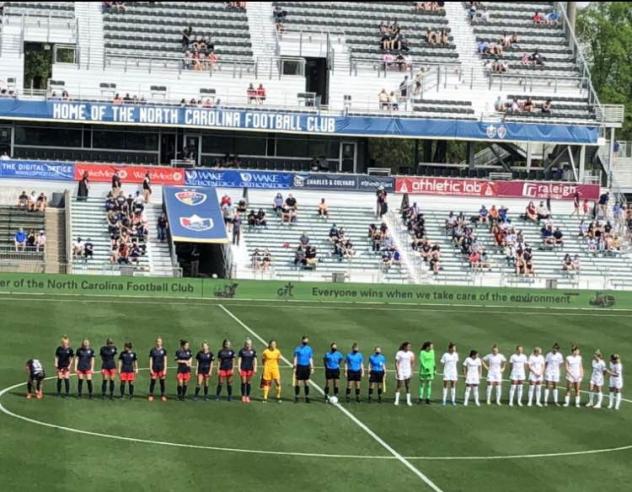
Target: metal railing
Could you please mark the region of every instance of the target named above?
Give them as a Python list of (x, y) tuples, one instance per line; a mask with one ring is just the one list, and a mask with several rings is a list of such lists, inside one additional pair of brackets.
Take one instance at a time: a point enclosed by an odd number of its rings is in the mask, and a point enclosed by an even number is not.
[(72, 273), (72, 262), (68, 261), (72, 258), (72, 195), (70, 190), (64, 190), (64, 221), (65, 231), (64, 238), (65, 244), (64, 246), (65, 258), (67, 265), (66, 273)]

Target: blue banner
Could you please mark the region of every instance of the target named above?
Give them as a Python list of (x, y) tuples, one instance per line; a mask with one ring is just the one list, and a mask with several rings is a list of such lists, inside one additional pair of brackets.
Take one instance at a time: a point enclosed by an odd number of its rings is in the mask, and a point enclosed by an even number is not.
[(316, 113), (279, 112), (256, 109), (206, 108), (143, 105), (58, 101), (39, 101), (12, 99), (2, 99), (0, 103), (0, 119), (13, 119), (95, 123), (115, 123), (129, 125), (151, 125), (293, 133), (359, 136), (400, 136), (405, 137), (508, 141), (527, 141), (578, 144), (596, 144), (598, 139), (598, 126), (593, 126), (532, 123), (488, 123), (471, 120), (412, 118), (389, 115), (361, 116), (327, 116)]
[(5, 178), (33, 179), (42, 180), (72, 181), (74, 177), (74, 163), (51, 161), (6, 160), (0, 160), (0, 177)]
[(294, 179), (294, 174), (285, 172), (246, 170), (204, 169), (187, 169), (185, 175), (185, 184), (195, 186), (209, 186), (216, 187), (237, 188), (246, 187), (251, 188), (274, 189), (286, 189), (292, 186)]
[(166, 208), (170, 230), (173, 240), (177, 242), (220, 243), (227, 243), (228, 239), (222, 214), (215, 190), (211, 188), (195, 187), (163, 187), (163, 200)]

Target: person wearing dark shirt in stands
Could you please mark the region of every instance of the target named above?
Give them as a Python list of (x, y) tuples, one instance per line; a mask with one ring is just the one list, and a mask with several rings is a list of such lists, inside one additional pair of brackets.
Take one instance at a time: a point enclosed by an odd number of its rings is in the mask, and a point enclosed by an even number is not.
[(102, 362), (101, 366), (102, 384), (102, 398), (105, 399), (107, 389), (109, 384), (109, 389), (110, 399), (113, 399), (114, 387), (114, 380), (116, 373), (116, 368), (115, 357), (117, 353), (117, 349), (112, 339), (108, 338), (105, 345), (100, 348), (100, 355)]
[(89, 399), (92, 399), (93, 389), (92, 377), (94, 370), (94, 359), (95, 355), (94, 351), (91, 347), (88, 339), (84, 339), (79, 349), (77, 349), (75, 360), (75, 370), (78, 380), (77, 394), (78, 398), (82, 397), (83, 382), (86, 381)]
[(251, 385), (251, 380), (257, 369), (257, 365), (256, 352), (253, 348), (252, 341), (248, 338), (245, 342), (244, 347), (238, 352), (238, 364), (240, 372), (241, 382), (241, 401), (245, 403), (250, 403)]
[(123, 399), (125, 394), (125, 383), (128, 383), (129, 389), (129, 400), (133, 399), (134, 389), (134, 383), (138, 369), (137, 354), (132, 351), (132, 343), (127, 341), (124, 345), (124, 349), (119, 356), (119, 367), (120, 389), (120, 399)]
[(118, 170), (113, 173), (111, 181), (113, 191), (118, 190), (121, 188), (122, 184), (120, 176)]
[(175, 358), (177, 362), (177, 385), (178, 401), (185, 401), (187, 389), (187, 384), (190, 380), (191, 374), (192, 356), (192, 352), (188, 341), (184, 340), (180, 340), (180, 349), (176, 351)]
[(201, 346), (201, 350), (196, 354), (197, 368), (197, 384), (195, 390), (194, 400), (197, 400), (200, 392), (201, 386), (204, 385), (204, 399), (208, 401), (208, 395), (209, 381), (212, 374), (212, 367), (214, 359), (214, 354), (210, 351), (208, 343), (204, 342)]
[(94, 246), (89, 237), (84, 244), (84, 255), (83, 253), (84, 258), (84, 262), (87, 262), (88, 258), (92, 259), (93, 257)]
[(218, 359), (219, 363), (218, 372), (218, 383), (216, 391), (216, 400), (220, 400), (222, 390), (223, 382), (226, 382), (227, 388), (227, 400), (232, 401), (232, 382), (235, 353), (232, 349), (230, 340), (225, 339), (222, 344), (222, 348), (218, 353)]
[(167, 374), (167, 352), (163, 345), (163, 341), (162, 338), (158, 337), (155, 342), (155, 346), (150, 350), (149, 357), (149, 365), (151, 381), (150, 382), (148, 400), (153, 402), (156, 380), (158, 380), (160, 385), (161, 400), (166, 401), (167, 399), (165, 393), (165, 382)]
[(57, 372), (57, 397), (61, 396), (61, 391), (62, 381), (64, 382), (65, 392), (65, 397), (69, 397), (70, 387), (69, 380), (71, 365), (74, 356), (74, 352), (70, 345), (70, 339), (65, 335), (61, 340), (61, 345), (56, 349), (54, 365)]

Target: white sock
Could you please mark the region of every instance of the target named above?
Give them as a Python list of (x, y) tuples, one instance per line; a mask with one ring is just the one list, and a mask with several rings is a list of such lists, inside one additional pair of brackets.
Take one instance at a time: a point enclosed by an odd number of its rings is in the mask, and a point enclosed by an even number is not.
[(570, 403), (570, 396), (568, 393), (565, 397), (565, 405), (571, 404)]
[(447, 398), (448, 390), (447, 388), (443, 388), (443, 402), (445, 405)]
[(400, 399), (400, 394), (401, 393), (397, 392), (395, 394), (395, 404), (398, 404)]
[(600, 390), (597, 395), (597, 406), (601, 406), (602, 404), (603, 398), (603, 394)]
[(556, 387), (553, 391), (553, 393), (554, 403), (557, 404), (559, 400), (558, 398), (559, 392), (559, 391)]
[(406, 397), (407, 404), (411, 404), (411, 396), (409, 392), (408, 394), (407, 392)]
[(524, 385), (520, 384), (517, 389), (517, 402), (520, 404), (522, 404), (523, 386)]
[(467, 386), (465, 391), (464, 400), (464, 406), (466, 406), (468, 405), (471, 389), (469, 386)]
[(474, 393), (474, 399), (475, 403), (477, 406), (480, 405), (479, 398), (479, 388), (476, 386), (473, 391)]
[(537, 385), (535, 386), (536, 404), (541, 404), (541, 385)]
[(533, 400), (534, 392), (534, 386), (532, 385), (529, 386), (528, 395), (528, 404), (531, 405)]
[(578, 407), (580, 404), (581, 398), (579, 394), (577, 394), (575, 398), (575, 402)]
[(457, 388), (453, 387), (450, 389), (451, 395), (451, 400), (453, 404), (456, 402), (456, 389)]
[(510, 390), (509, 399), (509, 403), (512, 404), (513, 404), (514, 397), (516, 389), (516, 385), (512, 384)]
[(622, 398), (622, 397), (621, 393), (617, 393), (616, 396), (616, 400), (615, 409), (618, 410), (619, 410)]
[(594, 398), (595, 394), (593, 391), (590, 391), (589, 394), (589, 403), (591, 406), (594, 402)]
[(610, 392), (609, 395), (609, 407), (607, 408), (613, 408), (614, 404), (615, 394), (612, 392)]
[(502, 391), (502, 387), (500, 384), (496, 386), (496, 400), (497, 404), (500, 404), (501, 400)]
[(544, 393), (544, 402), (545, 404), (548, 403), (549, 395), (550, 391), (549, 388), (545, 388)]
[(493, 388), (490, 384), (486, 389), (487, 401), (489, 402), (491, 401), (492, 391)]

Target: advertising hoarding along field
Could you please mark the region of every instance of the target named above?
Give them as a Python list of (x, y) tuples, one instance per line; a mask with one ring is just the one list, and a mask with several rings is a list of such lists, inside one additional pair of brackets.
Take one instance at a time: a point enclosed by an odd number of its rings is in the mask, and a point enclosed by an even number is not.
[(0, 177), (5, 178), (32, 179), (41, 180), (64, 181), (71, 181), (74, 177), (74, 164), (69, 162), (47, 161), (11, 160), (0, 160)]
[(241, 170), (205, 169), (187, 169), (185, 172), (185, 184), (193, 186), (209, 186), (231, 188), (239, 188), (243, 187), (267, 189), (287, 189), (292, 187), (295, 174), (290, 173), (271, 171)]
[(404, 193), (426, 195), (436, 195), (470, 197), (546, 199), (549, 195), (552, 199), (565, 200), (572, 200), (578, 191), (581, 199), (595, 200), (599, 198), (600, 189), (599, 185), (564, 182), (499, 181), (432, 177), (397, 177), (395, 184), (396, 193)]
[(110, 182), (114, 173), (118, 170), (121, 180), (123, 184), (127, 183), (138, 184), (142, 183), (147, 173), (149, 173), (152, 184), (159, 185), (181, 185), (185, 183), (185, 170), (163, 166), (142, 166), (110, 164), (101, 164), (86, 162), (76, 162), (74, 166), (74, 176), (75, 180), (80, 180), (86, 171), (91, 182)]

